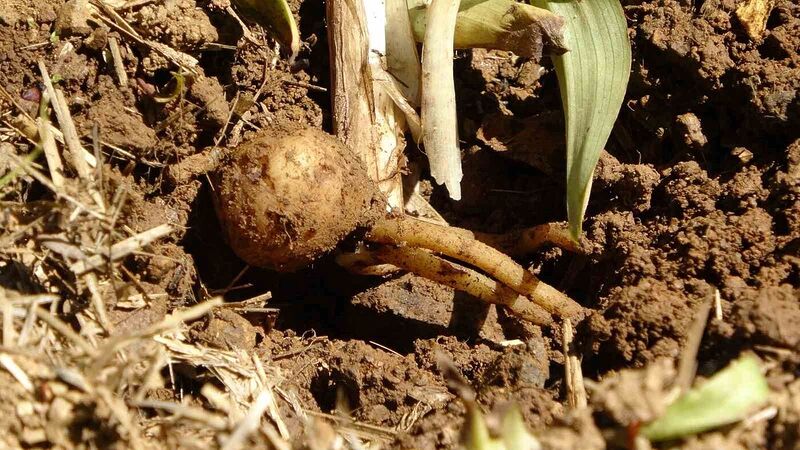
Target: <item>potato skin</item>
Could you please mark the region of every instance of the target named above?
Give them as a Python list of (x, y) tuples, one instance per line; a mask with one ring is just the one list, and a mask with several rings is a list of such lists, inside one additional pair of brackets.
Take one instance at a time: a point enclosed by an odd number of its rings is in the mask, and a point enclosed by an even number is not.
[(381, 198), (374, 183), (369, 179), (362, 163), (352, 151), (333, 136), (313, 128), (282, 128), (267, 129), (244, 143), (234, 152), (232, 160), (215, 175), (216, 198), (215, 205), (222, 229), (229, 244), (237, 255), (250, 265), (288, 272), (304, 267), (335, 247), (343, 238), (361, 226), (367, 226), (377, 212), (381, 212)]

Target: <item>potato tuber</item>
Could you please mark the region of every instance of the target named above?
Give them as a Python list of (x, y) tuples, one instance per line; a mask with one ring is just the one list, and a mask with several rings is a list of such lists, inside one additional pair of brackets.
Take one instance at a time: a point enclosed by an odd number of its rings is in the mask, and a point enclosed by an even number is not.
[(582, 313), (583, 308), (565, 295), (538, 279), (497, 248), (512, 245), (529, 249), (546, 242), (560, 243), (567, 242), (565, 229), (547, 226), (536, 228), (532, 232), (505, 236), (474, 234), (466, 230), (428, 223), (402, 214), (386, 213), (386, 203), (360, 161), (350, 149), (332, 136), (315, 129), (283, 127), (267, 130), (240, 146), (215, 177), (216, 197), (215, 204), (226, 239), (236, 254), (249, 264), (279, 271), (293, 271), (308, 265), (337, 246), (345, 237), (360, 229), (364, 232), (359, 235), (369, 246), (360, 253), (344, 253), (337, 258), (338, 263), (356, 273), (389, 273), (395, 268), (407, 270), (469, 293), (488, 302), (504, 305), (513, 313), (535, 323), (549, 323), (553, 314), (574, 318)]
[(216, 207), (223, 231), (229, 244), (237, 255), (250, 265), (288, 272), (304, 267), (331, 250), (347, 235), (360, 226), (368, 225), (380, 199), (375, 184), (369, 180), (361, 162), (349, 149), (329, 134), (310, 128), (273, 128), (240, 145), (228, 163), (218, 173), (216, 179)]

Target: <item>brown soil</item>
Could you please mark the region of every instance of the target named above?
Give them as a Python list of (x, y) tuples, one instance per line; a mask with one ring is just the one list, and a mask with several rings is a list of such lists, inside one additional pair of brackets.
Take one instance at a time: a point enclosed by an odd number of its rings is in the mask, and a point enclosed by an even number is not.
[[(458, 441), (465, 411), (436, 367), (436, 354), (443, 351), (469, 381), (486, 411), (516, 400), (526, 421), (550, 448), (617, 448), (600, 433), (622, 421), (607, 396), (590, 399), (599, 417), (573, 415), (566, 409), (561, 328), (533, 326), (451, 290), (410, 275), (381, 279), (350, 276), (323, 257), (298, 273), (287, 274), (247, 267), (227, 245), (216, 217), (208, 172), (241, 142), (278, 123), (330, 130), (329, 67), (323, 4), (309, 1), (291, 1), (305, 45), (291, 66), (260, 27), (250, 23), (254, 45), (219, 1), (174, 0), (126, 8), (120, 13), (143, 38), (161, 43), (199, 60), (198, 74), (186, 77), (186, 90), (176, 95), (176, 68), (159, 52), (75, 11), (76, 0), (0, 0), (0, 85), (12, 98), (0, 97), (0, 178), (15, 166), (3, 156), (30, 154), (34, 145), (18, 134), (20, 112), (36, 117), (43, 88), (37, 62), (42, 61), (65, 95), (80, 137), (90, 150), (94, 128), (103, 142), (103, 193), (125, 197), (109, 235), (120, 240), (166, 223), (176, 231), (123, 260), (112, 280), (100, 286), (116, 336), (146, 330), (175, 311), (221, 294), (232, 303), (272, 292), (267, 308), (232, 307), (215, 310), (190, 325), (185, 342), (258, 359), (278, 389), (277, 412), (298, 444), (316, 431), (302, 415), (348, 414), (352, 421), (325, 416), (325, 421), (395, 448), (452, 448)], [(754, 352), (765, 364), (776, 414), (751, 426), (734, 426), (677, 443), (675, 448), (798, 448), (800, 417), (800, 76), (800, 5), (791, 0), (775, 0), (762, 37), (751, 38), (735, 12), (744, 0), (624, 0), (634, 52), (633, 73), (622, 110), (596, 172), (585, 230), (588, 252), (577, 256), (551, 247), (519, 261), (593, 312), (577, 329), (576, 344), (587, 379), (610, 380), (624, 370), (657, 367), (680, 356), (696, 313), (720, 291), (722, 317), (710, 318), (699, 353), (699, 374), (710, 375), (744, 352)], [(431, 202), (451, 224), (491, 233), (565, 219), (560, 100), (552, 65), (500, 52), (458, 51), (456, 83), (464, 166), (463, 201), (450, 202), (440, 187), (426, 189)], [(55, 293), (70, 301), (52, 307), (76, 331), (93, 296), (60, 256), (101, 244), (84, 240), (88, 225), (72, 220), (65, 203), (25, 174), (0, 187), (0, 295)], [(51, 369), (33, 391), (28, 391), (0, 367), (0, 446), (129, 447), (113, 407), (87, 401), (78, 381)], [(148, 391), (147, 398), (209, 406), (199, 393), (209, 374), (182, 361), (163, 375), (172, 382)], [(178, 442), (166, 416), (144, 407), (136, 418), (153, 448), (191, 447), (195, 441)], [(353, 228), (340, 217), (341, 208), (309, 228), (331, 234), (326, 250)], [(128, 83), (121, 85), (107, 51), (108, 38), (118, 39)], [(18, 355), (52, 363), (71, 358), (46, 349), (44, 356)], [(75, 246), (44, 247), (42, 236), (59, 236)], [(346, 200), (364, 205), (364, 190), (349, 185)], [(217, 443), (206, 428), (196, 442)], [(409, 159), (425, 164), (421, 153), (410, 149)], [(127, 356), (150, 355), (144, 346)], [(302, 195), (318, 198), (314, 185)], [(144, 377), (146, 357), (136, 375)]]

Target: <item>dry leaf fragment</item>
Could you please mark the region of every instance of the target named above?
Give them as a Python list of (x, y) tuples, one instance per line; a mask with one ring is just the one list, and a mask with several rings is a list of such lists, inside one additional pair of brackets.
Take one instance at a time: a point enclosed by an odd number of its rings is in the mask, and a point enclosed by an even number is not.
[[(564, 19), (548, 10), (513, 0), (462, 0), (459, 4), (453, 41), (455, 48), (481, 48), (511, 51), (520, 56), (539, 60), (543, 54), (563, 54), (567, 49), (564, 37)], [(420, 0), (410, 0), (409, 5), (409, 13), (414, 34), (417, 40), (421, 42), (426, 32), (426, 25), (430, 7)]]

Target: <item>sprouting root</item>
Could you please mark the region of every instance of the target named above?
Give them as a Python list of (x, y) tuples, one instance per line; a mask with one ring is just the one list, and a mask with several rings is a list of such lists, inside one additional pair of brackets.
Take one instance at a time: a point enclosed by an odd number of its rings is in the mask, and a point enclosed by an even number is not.
[[(498, 249), (503, 249), (509, 253), (519, 254), (533, 250), (546, 243), (552, 243), (570, 250), (577, 250), (577, 246), (570, 240), (565, 229), (550, 225), (545, 225), (507, 235), (476, 234), (464, 229), (436, 224), (406, 216), (400, 216), (378, 221), (365, 236), (365, 240), (383, 245), (375, 249), (339, 255), (336, 262), (359, 274), (385, 275), (399, 268), (465, 292), (487, 302), (505, 306), (514, 314), (534, 323), (543, 324), (552, 323), (552, 316), (577, 317), (584, 309), (569, 297), (543, 282)], [(448, 257), (480, 270), (485, 274), (446, 260), (433, 253)]]

